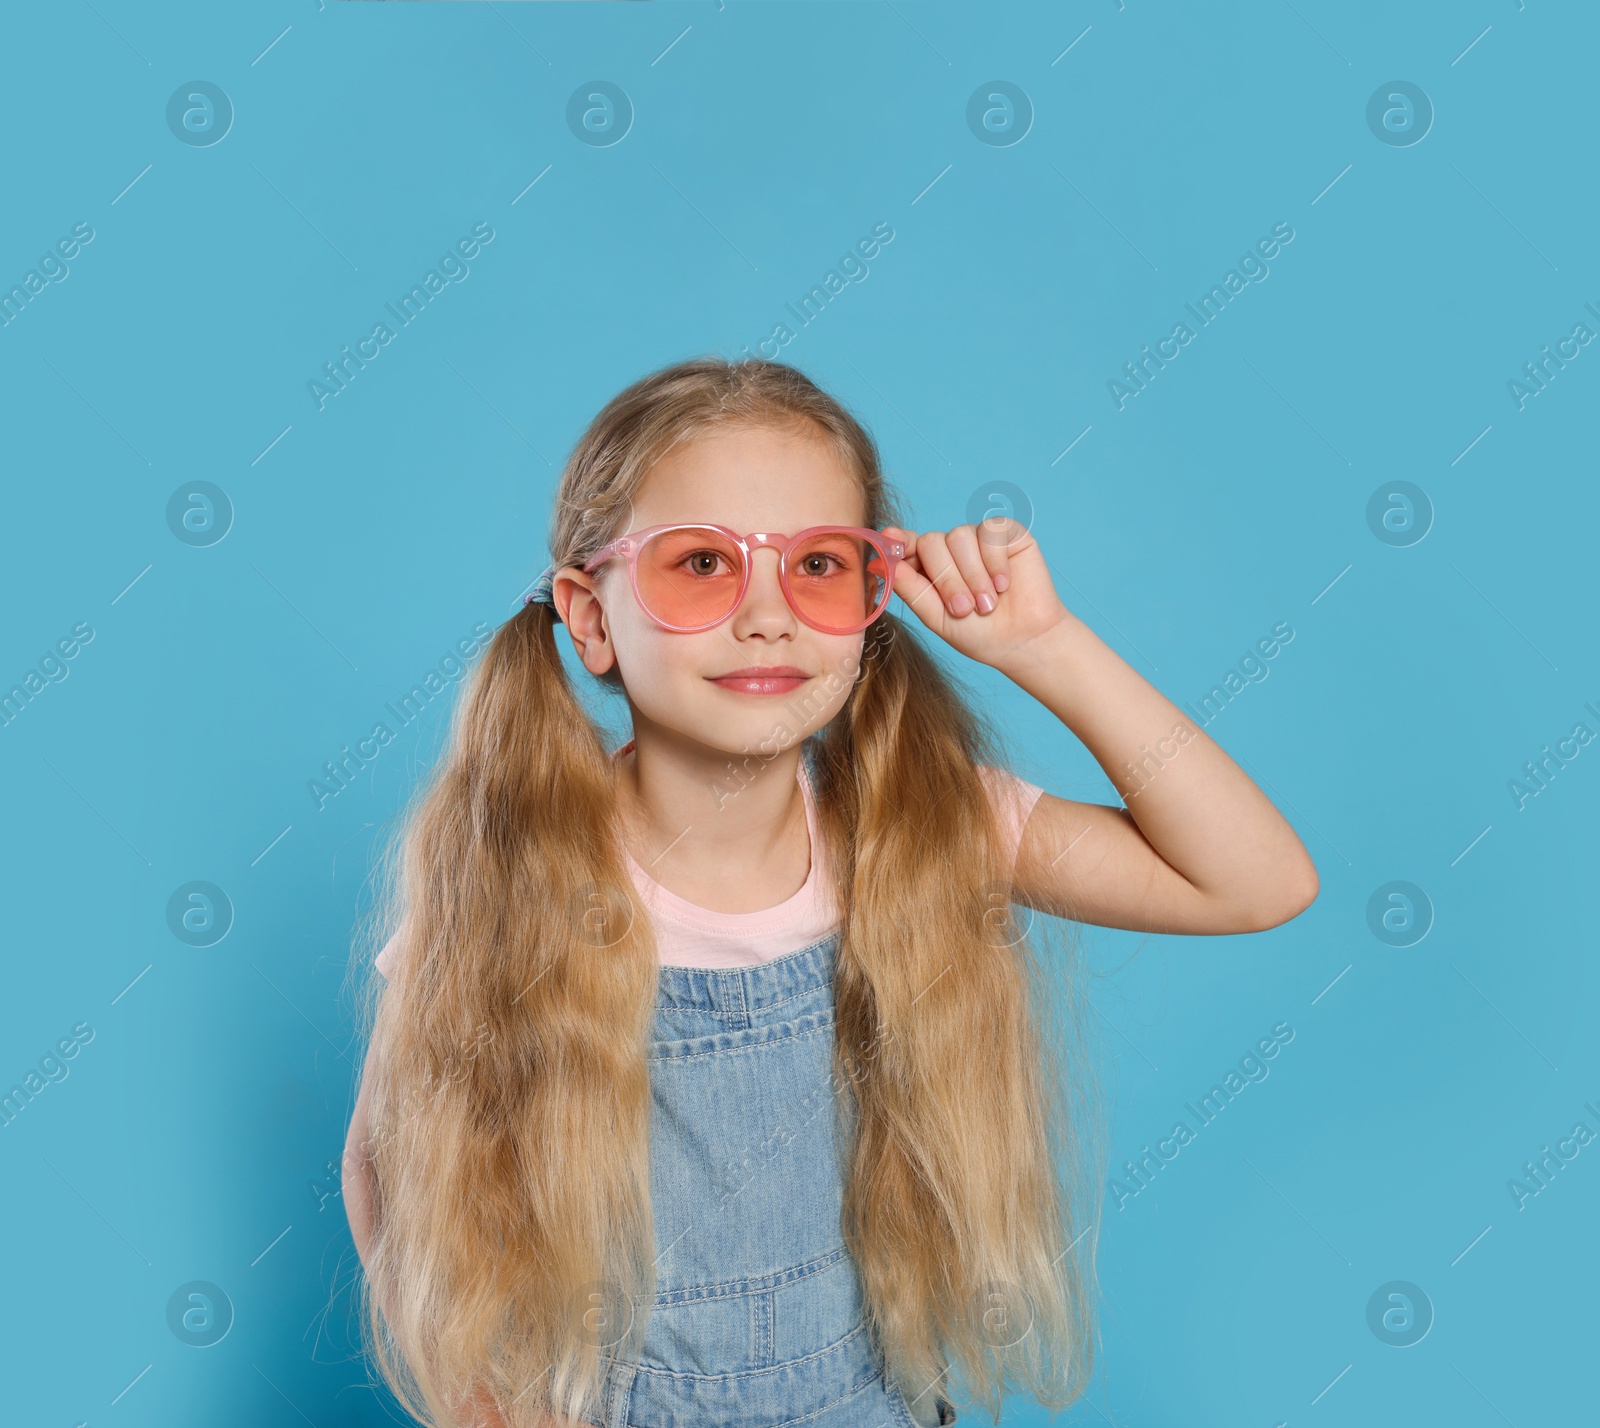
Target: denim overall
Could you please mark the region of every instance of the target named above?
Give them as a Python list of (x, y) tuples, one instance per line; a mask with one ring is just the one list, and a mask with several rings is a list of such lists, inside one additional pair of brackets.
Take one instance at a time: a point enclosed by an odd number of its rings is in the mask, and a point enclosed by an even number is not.
[(935, 1384), (907, 1395), (888, 1383), (869, 1346), (860, 1278), (841, 1230), (844, 1134), (832, 1059), (835, 1015), (833, 976), (839, 939), (836, 931), (809, 946), (763, 964), (730, 970), (661, 966), (648, 1064), (653, 1098), (650, 1127), (651, 1177), (658, 1287), (637, 1368), (612, 1366), (603, 1428), (932, 1428), (957, 1422), (957, 1413)]

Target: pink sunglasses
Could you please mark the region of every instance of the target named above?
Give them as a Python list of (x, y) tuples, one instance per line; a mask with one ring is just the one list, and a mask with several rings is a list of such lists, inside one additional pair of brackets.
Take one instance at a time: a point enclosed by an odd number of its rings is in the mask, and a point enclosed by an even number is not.
[(750, 533), (742, 536), (720, 525), (698, 523), (649, 526), (611, 541), (582, 567), (589, 574), (614, 556), (626, 557), (633, 592), (643, 611), (663, 629), (687, 634), (713, 628), (735, 613), (748, 589), (755, 550), (767, 546), (778, 552), (780, 588), (792, 610), (805, 624), (826, 634), (849, 634), (865, 628), (883, 613), (892, 591), (896, 565), (906, 552), (904, 543), (869, 528), (818, 525), (790, 536), (779, 533)]

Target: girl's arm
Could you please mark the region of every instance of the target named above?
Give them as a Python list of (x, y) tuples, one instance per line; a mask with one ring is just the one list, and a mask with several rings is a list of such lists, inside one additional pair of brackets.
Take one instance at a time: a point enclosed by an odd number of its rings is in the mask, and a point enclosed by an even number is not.
[[(369, 1076), (364, 1069), (343, 1152), (341, 1175), (342, 1196), (355, 1247), (371, 1284), (371, 1265), (368, 1253), (374, 1222), (375, 1187), (368, 1144), (369, 1134), (368, 1112), (369, 1096)], [(370, 1068), (371, 1051), (367, 1061)]]
[(1017, 900), (1042, 911), (1100, 925), (1163, 933), (1220, 934), (1263, 930), (1288, 921), (1310, 905), (1320, 888), (1315, 866), (1295, 832), (1260, 789), (1195, 722), (1152, 687), (1076, 617), (1064, 611), (1060, 624), (1008, 657), (1001, 670), (1053, 712), (1089, 749), (1126, 800), (1126, 808), (1078, 802), (1045, 794), (1038, 799), (1022, 835), (1013, 879)]
[(1059, 601), (1038, 544), (1016, 522), (1005, 523), (1003, 539), (991, 523), (917, 535), (889, 527), (914, 553), (897, 568), (895, 590), (925, 625), (962, 653), (998, 669), (1051, 710), (1089, 749), (1127, 800), (1126, 809), (1041, 795), (1025, 827), (1013, 877), (1013, 899), (1048, 913), (1094, 924), (1160, 933), (1217, 934), (1262, 930), (1290, 920), (1313, 901), (1320, 886), (1314, 864), (1291, 827), (1251, 779), (1188, 717), (1133, 670)]

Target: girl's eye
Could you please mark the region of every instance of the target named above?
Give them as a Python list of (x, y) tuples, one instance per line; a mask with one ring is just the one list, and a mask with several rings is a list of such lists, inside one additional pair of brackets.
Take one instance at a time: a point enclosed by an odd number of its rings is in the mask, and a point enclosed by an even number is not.
[(846, 569), (846, 562), (836, 555), (822, 552), (812, 552), (804, 557), (800, 563), (797, 573), (808, 577), (819, 578), (835, 574)]
[(707, 549), (690, 552), (680, 563), (692, 576), (709, 577), (718, 574), (718, 564), (723, 559), (720, 553)]

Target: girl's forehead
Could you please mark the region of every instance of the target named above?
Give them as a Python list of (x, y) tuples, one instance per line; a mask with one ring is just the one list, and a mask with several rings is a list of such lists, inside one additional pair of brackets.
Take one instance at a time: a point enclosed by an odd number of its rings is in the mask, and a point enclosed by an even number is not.
[(818, 524), (863, 524), (865, 504), (858, 479), (825, 442), (815, 437), (760, 429), (736, 429), (681, 443), (650, 469), (634, 494), (632, 529), (655, 524), (702, 521), (727, 526), (742, 534), (751, 531), (793, 531)]

